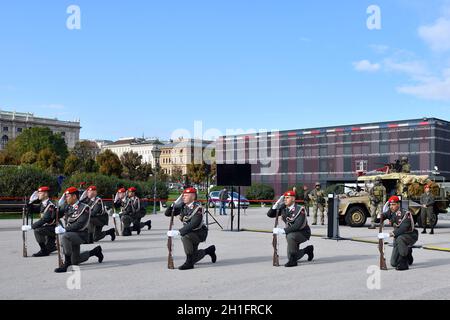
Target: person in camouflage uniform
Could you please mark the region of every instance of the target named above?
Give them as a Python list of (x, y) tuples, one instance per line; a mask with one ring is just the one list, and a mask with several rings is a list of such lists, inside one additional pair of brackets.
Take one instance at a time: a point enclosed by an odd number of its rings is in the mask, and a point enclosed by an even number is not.
[(433, 195), (430, 191), (430, 186), (428, 185), (426, 186), (425, 187), (425, 193), (421, 195), (420, 201), (421, 207), (422, 205), (421, 212), (421, 219), (423, 227), (424, 228), (422, 234), (426, 234), (427, 233), (426, 229), (428, 224), (430, 226), (431, 230), (430, 234), (434, 234), (434, 226), (435, 222), (434, 211), (434, 206), (435, 200)]
[(321, 223), (323, 225), (325, 225), (325, 213), (324, 213), (326, 201), (324, 192), (321, 188), (321, 185), (318, 181), (315, 186), (315, 189), (311, 191), (308, 195), (311, 202), (313, 206), (313, 221), (312, 225), (317, 225), (317, 220), (318, 212), (320, 209), (320, 213)]
[(368, 229), (375, 229), (376, 227), (375, 223), (377, 218), (377, 215), (382, 213), (383, 207), (387, 200), (387, 192), (385, 187), (383, 186), (381, 177), (377, 177), (375, 181), (374, 185), (369, 191), (370, 205), (371, 221), (371, 225)]

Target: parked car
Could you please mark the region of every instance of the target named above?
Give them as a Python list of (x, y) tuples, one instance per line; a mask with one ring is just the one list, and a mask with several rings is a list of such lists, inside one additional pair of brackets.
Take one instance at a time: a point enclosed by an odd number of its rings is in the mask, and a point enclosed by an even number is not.
[[(220, 192), (220, 191), (214, 191), (209, 193), (209, 206), (213, 208), (214, 206), (220, 207), (221, 203), (219, 196)], [(237, 192), (233, 192), (233, 203), (232, 203), (231, 199), (231, 195), (229, 192), (228, 202), (227, 207), (229, 208), (234, 207), (232, 208), (237, 208), (238, 206), (238, 202), (239, 196)], [(241, 194), (240, 201), (240, 207), (244, 209), (246, 209), (250, 206), (250, 202), (242, 195)]]

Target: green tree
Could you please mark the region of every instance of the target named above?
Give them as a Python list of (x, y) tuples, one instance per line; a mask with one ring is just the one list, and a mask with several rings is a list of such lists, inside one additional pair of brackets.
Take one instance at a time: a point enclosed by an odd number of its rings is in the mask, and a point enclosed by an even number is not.
[(39, 155), (42, 150), (49, 150), (42, 153), (48, 155), (51, 153), (56, 154), (62, 160), (58, 162), (59, 167), (57, 168), (62, 170), (63, 164), (68, 155), (68, 149), (64, 139), (60, 134), (54, 134), (48, 127), (35, 127), (33, 128), (29, 128), (25, 130), (15, 139), (9, 142), (6, 148), (7, 152), (16, 159), (20, 160), (25, 153), (32, 151)]
[(99, 167), (99, 172), (104, 175), (111, 176), (113, 175), (117, 177), (121, 177), (123, 169), (121, 162), (118, 156), (115, 154), (110, 150), (106, 150), (106, 151), (102, 153), (97, 156), (97, 163)]
[(262, 184), (254, 184), (246, 190), (246, 197), (250, 200), (271, 200), (274, 198), (275, 194), (274, 189), (270, 185)]
[(122, 176), (127, 179), (134, 180), (136, 180), (139, 175), (139, 168), (141, 167), (142, 163), (142, 158), (139, 154), (132, 151), (128, 152), (125, 152), (120, 158), (123, 167), (123, 171)]
[(37, 162), (38, 156), (35, 151), (29, 151), (22, 155), (21, 159), (20, 160), (21, 164), (33, 164)]
[(176, 168), (173, 168), (171, 177), (170, 178), (171, 181), (175, 183), (178, 183), (182, 181), (183, 177), (182, 169), (178, 167), (174, 167)]
[(52, 173), (56, 173), (62, 170), (61, 168), (63, 168), (63, 163), (61, 158), (56, 152), (49, 148), (45, 148), (38, 153), (37, 157), (36, 166), (41, 169)]
[(65, 162), (64, 169), (64, 174), (69, 176), (77, 172), (83, 172), (79, 170), (82, 166), (82, 160), (75, 155), (74, 154), (70, 154), (72, 155), (69, 155)]
[(90, 159), (95, 160), (95, 156), (97, 151), (98, 151), (98, 147), (91, 142), (89, 141), (80, 141), (75, 144), (75, 145), (72, 151), (72, 153), (80, 159), (86, 160)]

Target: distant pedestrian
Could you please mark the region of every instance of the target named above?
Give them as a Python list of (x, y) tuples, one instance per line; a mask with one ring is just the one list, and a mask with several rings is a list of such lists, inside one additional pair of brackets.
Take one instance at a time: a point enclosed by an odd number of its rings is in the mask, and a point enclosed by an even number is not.
[[(229, 194), (227, 188), (225, 188), (219, 193), (220, 207), (220, 215), (226, 215), (226, 208), (228, 201)], [(222, 213), (223, 211), (223, 214)]]

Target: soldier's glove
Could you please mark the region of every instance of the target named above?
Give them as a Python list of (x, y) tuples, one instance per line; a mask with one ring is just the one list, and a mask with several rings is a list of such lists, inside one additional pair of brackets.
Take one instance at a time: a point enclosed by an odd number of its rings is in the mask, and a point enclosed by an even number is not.
[(281, 228), (274, 228), (273, 230), (273, 234), (278, 235), (282, 235), (286, 234), (285, 230)]
[(278, 210), (284, 203), (284, 198), (286, 197), (282, 196), (279, 199), (272, 208), (274, 210)]
[(55, 233), (59, 235), (59, 234), (63, 234), (67, 231), (61, 226), (57, 226), (55, 229)]
[(118, 218), (121, 216), (119, 214), (115, 213), (111, 216), (115, 219)]
[(379, 233), (378, 235), (378, 239), (383, 240), (389, 239), (390, 238), (390, 234), (386, 233)]
[(172, 238), (176, 238), (181, 236), (180, 232), (177, 230), (171, 230), (167, 232), (167, 236)]
[(390, 205), (389, 202), (386, 202), (383, 208), (383, 213), (388, 213), (390, 209)]
[(21, 229), (22, 229), (23, 232), (26, 232), (32, 230), (32, 227), (29, 225), (23, 225)]

